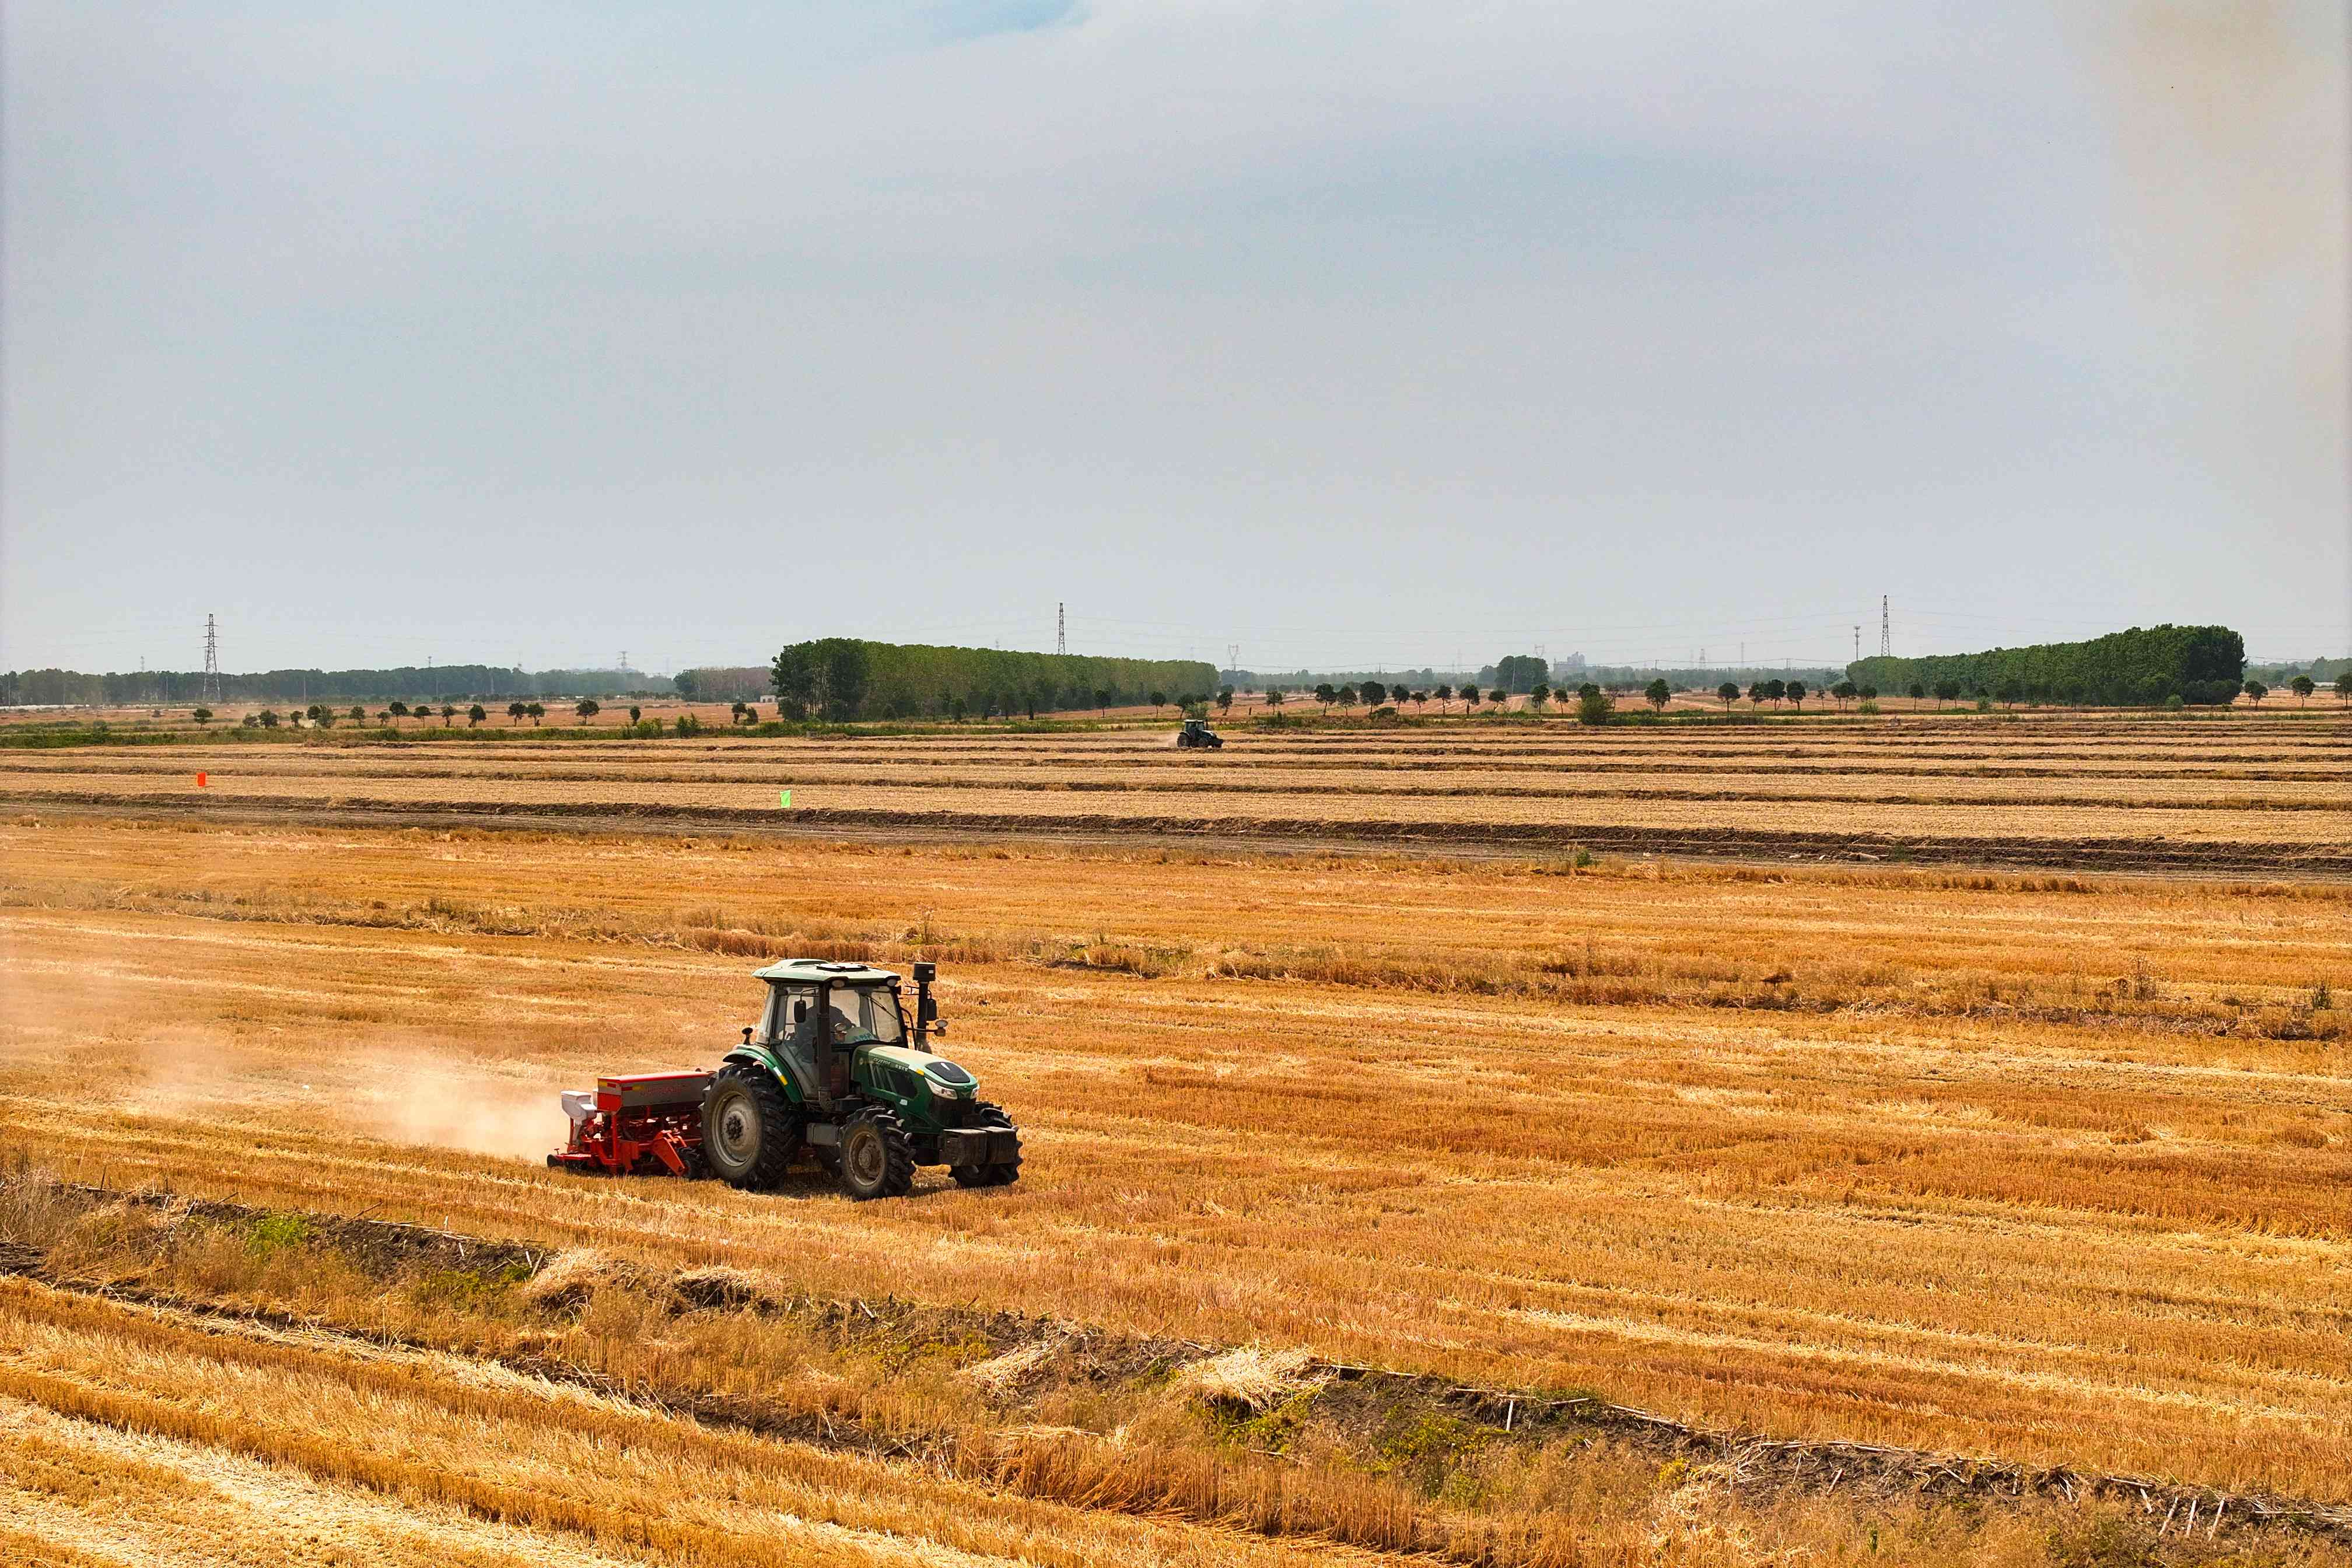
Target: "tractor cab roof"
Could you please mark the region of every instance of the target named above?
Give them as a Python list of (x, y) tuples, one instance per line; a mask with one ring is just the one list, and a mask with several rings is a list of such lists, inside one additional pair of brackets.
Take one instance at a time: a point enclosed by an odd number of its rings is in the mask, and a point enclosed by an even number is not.
[(774, 984), (891, 984), (901, 978), (895, 973), (856, 963), (811, 959), (786, 959), (754, 972), (755, 977)]

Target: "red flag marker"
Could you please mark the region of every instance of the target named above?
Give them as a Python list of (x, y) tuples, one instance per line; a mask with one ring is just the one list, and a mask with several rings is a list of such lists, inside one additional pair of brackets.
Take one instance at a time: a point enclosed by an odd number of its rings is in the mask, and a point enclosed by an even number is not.
[(207, 787), (207, 774), (204, 772), (198, 772), (195, 776), (196, 784), (200, 787)]

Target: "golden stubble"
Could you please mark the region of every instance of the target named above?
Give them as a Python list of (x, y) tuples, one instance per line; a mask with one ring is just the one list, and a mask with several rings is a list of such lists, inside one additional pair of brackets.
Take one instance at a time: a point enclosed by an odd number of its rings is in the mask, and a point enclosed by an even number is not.
[[(478, 1232), (743, 1268), (793, 1289), (971, 1301), (1209, 1341), (1268, 1344), (1513, 1384), (1589, 1385), (1630, 1402), (1778, 1434), (1901, 1442), (2338, 1495), (2352, 1404), (2341, 1378), (2343, 1245), (2351, 1226), (2339, 1014), (2312, 997), (2352, 982), (2352, 930), (2338, 889), (1923, 873), (1544, 866), (1096, 851), (1009, 844), (921, 848), (524, 835), (90, 826), (0, 828), (7, 862), (0, 1134), (64, 1170), (283, 1205), (419, 1218)], [(814, 1175), (771, 1197), (667, 1182), (584, 1182), (527, 1163), (562, 1135), (553, 1094), (597, 1072), (708, 1063), (734, 1037), (760, 952), (814, 949), (942, 960), (951, 1048), (1025, 1124), (1032, 1159), (1018, 1188), (966, 1194), (929, 1175), (904, 1205), (848, 1205)], [(155, 1058), (196, 1047), (218, 1067), (199, 1100)], [(513, 1098), (495, 1136), (467, 1125), (485, 1085)]]

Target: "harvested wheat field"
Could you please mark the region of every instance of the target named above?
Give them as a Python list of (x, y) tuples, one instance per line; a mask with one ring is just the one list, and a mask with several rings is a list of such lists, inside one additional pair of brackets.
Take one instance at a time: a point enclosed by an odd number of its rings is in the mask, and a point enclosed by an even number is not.
[[(1311, 854), (990, 833), (959, 842), (845, 843), (719, 824), (688, 836), (308, 821), (308, 801), (688, 801), (764, 768), (863, 800), (980, 794), (1001, 823), (1045, 779), (1335, 778), (1328, 813), (1391, 808), (1376, 784), (1465, 779), (1461, 823), (1507, 825), (1522, 807), (1498, 778), (1859, 784), (1946, 795), (1906, 822), (2047, 820), (2115, 837), (2120, 818), (2231, 822), (2233, 854), (2345, 849), (2340, 825), (2272, 842), (2269, 822), (2341, 823), (2312, 779), (2352, 752), (2344, 729), (2233, 723), (2190, 748), (2159, 725), (2081, 723), (1759, 741), (1727, 731), (1675, 766), (1675, 735), (1256, 736), (1202, 763), (1113, 736), (596, 747), (212, 748), (213, 774), (286, 822), (147, 810), (180, 751), (11, 757), (0, 849), (0, 1396), (9, 1403), (0, 1544), (28, 1561), (335, 1561), (330, 1542), (363, 1540), (374, 1561), (1300, 1562), (1408, 1552), (1465, 1563), (2109, 1561), (2352, 1562), (2352, 885), (2308, 878), (2129, 880), (2061, 872)], [(926, 1171), (910, 1199), (853, 1205), (814, 1173), (779, 1194), (547, 1172), (557, 1091), (600, 1073), (711, 1063), (751, 1015), (755, 964), (785, 952), (940, 963), (951, 1052), (1021, 1119), (1029, 1159), (1017, 1186), (969, 1193)], [(1654, 811), (1844, 813), (1881, 807), (1769, 805), (1604, 799), (1612, 822)], [(2180, 804), (2203, 767), (2249, 770), (2209, 787), (2301, 804), (2273, 809)], [(246, 1560), (216, 1554), (217, 1521), (261, 1509), (276, 1531)], [(1956, 783), (2058, 790), (2100, 803), (2063, 808), (1958, 795)], [(2129, 763), (2178, 769), (2155, 805)]]
[(0, 761), (0, 805), (245, 820), (401, 821), (558, 820), (574, 826), (721, 828), (738, 831), (1174, 838), (1571, 853), (1577, 850), (2242, 874), (2352, 875), (2352, 721), (2315, 710), (2219, 719), (1954, 718), (1591, 730), (1565, 721), (1455, 721), (1385, 731), (1245, 727), (1218, 753), (1176, 752), (1159, 730), (789, 740), (723, 736), (637, 742), (406, 739), (17, 752)]

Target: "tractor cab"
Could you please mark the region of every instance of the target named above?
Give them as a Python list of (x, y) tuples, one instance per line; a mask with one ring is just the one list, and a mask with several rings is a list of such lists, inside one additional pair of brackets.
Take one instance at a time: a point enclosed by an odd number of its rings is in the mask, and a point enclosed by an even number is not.
[(927, 976), (918, 976), (919, 1023), (911, 1027), (903, 1009), (898, 975), (860, 964), (825, 961), (793, 961), (756, 972), (768, 986), (759, 1023), (746, 1031), (746, 1043), (762, 1046), (776, 1058), (781, 1076), (797, 1096), (825, 1106), (855, 1093), (856, 1060), (865, 1047), (900, 1047), (911, 1041), (919, 1053), (927, 1032), (945, 1032), (933, 1015)]
[(979, 1082), (968, 1070), (936, 1055), (927, 1042), (947, 1032), (930, 993), (936, 967), (928, 962), (913, 965), (915, 1005), (909, 1017), (898, 973), (855, 963), (798, 958), (754, 972), (767, 988), (758, 1023), (742, 1027), (743, 1042), (728, 1054), (705, 1099), (702, 1152), (713, 1173), (740, 1187), (771, 1187), (803, 1149), (838, 1175), (853, 1197), (906, 1193), (915, 1166), (944, 1164), (961, 1186), (994, 1186), (1016, 1180), (1020, 1163), (1018, 1129), (1000, 1108), (978, 1098)]

